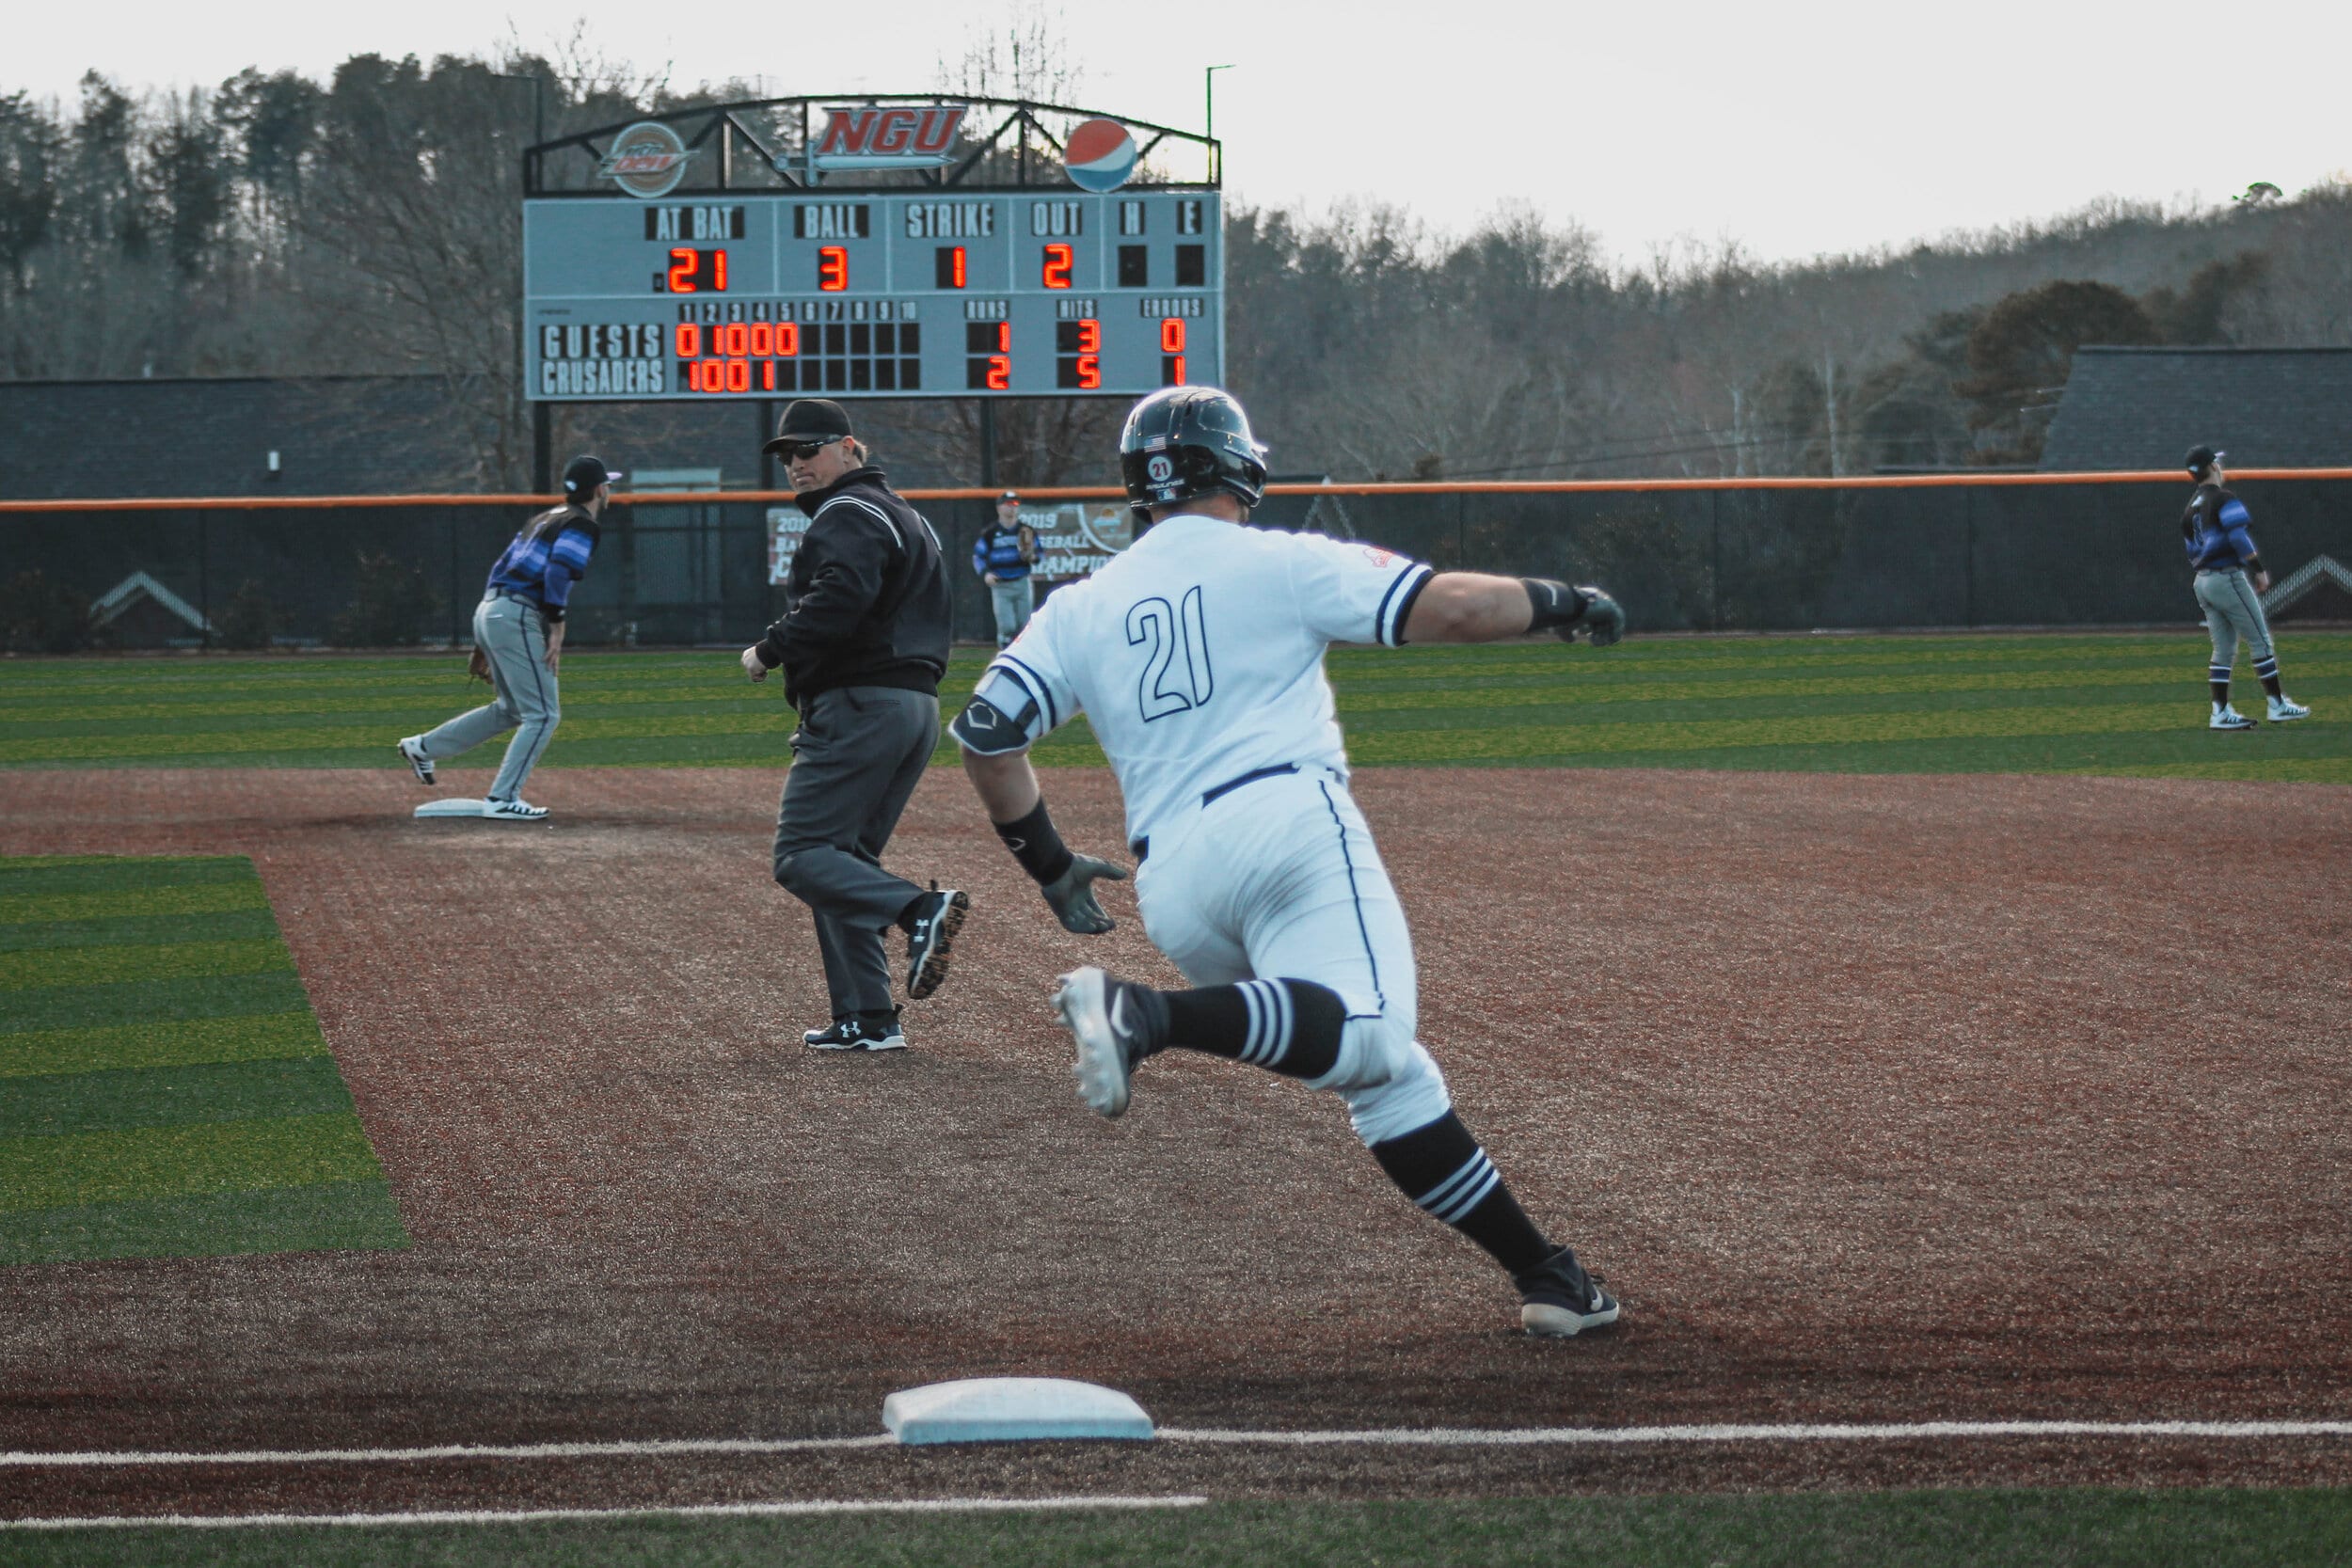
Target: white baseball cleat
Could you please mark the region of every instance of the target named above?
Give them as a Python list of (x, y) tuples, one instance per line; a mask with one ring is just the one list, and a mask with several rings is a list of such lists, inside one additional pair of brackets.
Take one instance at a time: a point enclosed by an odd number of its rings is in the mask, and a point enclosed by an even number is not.
[(533, 820), (546, 817), (548, 814), (548, 808), (533, 805), (518, 797), (510, 800), (485, 800), (481, 815), (485, 818), (508, 820)]
[(2233, 707), (2225, 706), (2215, 710), (2209, 720), (2208, 729), (2217, 731), (2247, 731), (2256, 728), (2254, 721), (2237, 713)]
[(398, 740), (397, 750), (408, 763), (421, 783), (429, 786), (436, 783), (436, 765), (434, 760), (422, 752), (421, 736), (413, 736)]
[(1131, 983), (1111, 979), (1102, 968), (1089, 966), (1063, 975), (1052, 1003), (1077, 1042), (1074, 1071), (1082, 1097), (1092, 1109), (1108, 1119), (1120, 1117), (1129, 1105), (1132, 1067), (1149, 1052), (1146, 1020), (1129, 992), (1136, 989)]
[(2272, 722), (2282, 722), (2309, 718), (2311, 710), (2307, 705), (2298, 704), (2290, 698), (2280, 696), (2267, 699), (2267, 720)]

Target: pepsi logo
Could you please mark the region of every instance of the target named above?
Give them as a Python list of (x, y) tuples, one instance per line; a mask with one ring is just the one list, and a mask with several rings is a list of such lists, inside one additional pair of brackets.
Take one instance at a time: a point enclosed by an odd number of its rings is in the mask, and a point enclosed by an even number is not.
[(654, 199), (669, 194), (681, 182), (692, 153), (674, 129), (664, 123), (648, 121), (629, 126), (615, 136), (597, 166), (597, 176), (613, 181), (626, 193), (643, 199)]
[(1101, 193), (1117, 189), (1130, 178), (1138, 161), (1138, 150), (1126, 128), (1113, 120), (1099, 118), (1083, 121), (1071, 132), (1064, 148), (1065, 171), (1073, 183), (1088, 191)]
[(1167, 484), (1174, 478), (1174, 466), (1169, 457), (1164, 454), (1156, 454), (1148, 459), (1147, 473), (1150, 482), (1155, 484)]

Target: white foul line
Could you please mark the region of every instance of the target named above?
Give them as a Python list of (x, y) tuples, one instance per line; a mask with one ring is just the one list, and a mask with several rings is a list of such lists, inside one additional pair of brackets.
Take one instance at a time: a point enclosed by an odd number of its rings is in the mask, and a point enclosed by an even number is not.
[(1200, 1495), (1176, 1495), (1160, 1497), (1054, 1497), (1032, 1498), (955, 1498), (907, 1500), (819, 1500), (602, 1509), (407, 1512), (357, 1514), (152, 1515), (0, 1520), (0, 1530), (57, 1530), (114, 1528), (398, 1527), (402, 1526), (484, 1525), (623, 1519), (802, 1516), (872, 1513), (941, 1514), (1008, 1512), (1025, 1513), (1092, 1510), (1152, 1510), (1200, 1507), (1209, 1500)]
[(523, 1445), (451, 1445), (393, 1449), (190, 1451), (89, 1450), (75, 1452), (0, 1451), (0, 1467), (79, 1467), (218, 1465), (373, 1464), (455, 1460), (523, 1460), (715, 1454), (761, 1455), (803, 1451), (840, 1450), (898, 1446), (894, 1434), (881, 1433), (866, 1436), (797, 1439), (691, 1439), (556, 1443)]
[(1946, 1438), (2046, 1437), (2250, 1439), (2254, 1438), (2352, 1436), (2352, 1420), (2143, 1421), (2028, 1420), (1949, 1421), (1863, 1424), (1731, 1424), (1604, 1428), (1465, 1429), (1386, 1429), (1287, 1432), (1162, 1428), (1157, 1434), (1168, 1441), (1237, 1445), (1313, 1446), (1475, 1446), (1495, 1447), (1848, 1441), (1884, 1442)]
[[(2352, 1419), (2215, 1421), (1946, 1420), (1906, 1423), (1728, 1424), (1502, 1429), (1451, 1428), (1305, 1431), (1160, 1428), (1156, 1436), (1168, 1443), (1287, 1446), (1515, 1447), (1851, 1441), (1870, 1442), (2022, 1437), (2249, 1439), (2352, 1436)], [(402, 1464), (438, 1461), (648, 1458), (680, 1455), (759, 1455), (897, 1448), (897, 1437), (880, 1433), (866, 1436), (791, 1439), (689, 1439), (336, 1449), (185, 1451), (162, 1450), (0, 1451), (0, 1467), (65, 1468), (262, 1465)]]

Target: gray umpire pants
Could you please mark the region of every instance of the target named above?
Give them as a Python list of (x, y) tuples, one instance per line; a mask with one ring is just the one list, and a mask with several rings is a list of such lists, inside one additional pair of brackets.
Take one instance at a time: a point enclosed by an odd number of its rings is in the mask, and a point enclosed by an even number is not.
[(825, 690), (810, 700), (790, 743), (795, 756), (783, 790), (773, 847), (774, 880), (811, 908), (834, 1018), (889, 1012), (893, 1006), (891, 967), (884, 951), (884, 934), (924, 888), (882, 869), (879, 860), (939, 740), (939, 705), (936, 696), (896, 689), (863, 687)]
[(999, 650), (1006, 647), (1026, 625), (1034, 610), (1034, 576), (1026, 576), (1015, 581), (1000, 581), (990, 586)]
[(2242, 570), (2199, 571), (2194, 581), (2195, 596), (2204, 611), (2213, 646), (2212, 669), (2224, 671), (2233, 664), (2236, 643), (2242, 639), (2259, 670), (2273, 657), (2273, 645), (2265, 612), (2250, 581)]
[(497, 594), (482, 600), (473, 617), (474, 641), (486, 654), (496, 696), (492, 703), (459, 715), (420, 737), (422, 753), (437, 761), (451, 759), (509, 730), (516, 730), (487, 798), (501, 800), (516, 799), (561, 721), (557, 677), (547, 665), (547, 633), (542, 612), (532, 604)]

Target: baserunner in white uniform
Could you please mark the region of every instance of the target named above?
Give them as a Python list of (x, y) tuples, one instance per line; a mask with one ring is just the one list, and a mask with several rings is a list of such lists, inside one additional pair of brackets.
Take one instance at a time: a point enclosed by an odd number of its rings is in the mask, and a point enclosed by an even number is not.
[(1328, 643), (1478, 642), (1545, 631), (1607, 645), (1622, 635), (1624, 611), (1602, 591), (1544, 580), (1443, 572), (1371, 546), (1243, 526), (1263, 493), (1266, 471), (1240, 404), (1214, 388), (1173, 388), (1148, 397), (1130, 413), (1121, 435), (1121, 463), (1132, 504), (1152, 526), (1095, 577), (1059, 590), (987, 671), (953, 730), (993, 824), (1069, 929), (1108, 928), (1090, 883), (1124, 871), (1069, 850), (1055, 831), (1025, 752), (1034, 741), (1084, 711), (1120, 784), (1145, 929), (1196, 989), (1163, 992), (1088, 967), (1064, 976), (1055, 1003), (1075, 1037), (1081, 1094), (1104, 1117), (1123, 1113), (1137, 1064), (1168, 1046), (1233, 1058), (1341, 1095), (1359, 1136), (1392, 1180), (1422, 1208), (1483, 1247), (1515, 1280), (1529, 1333), (1564, 1337), (1616, 1321), (1620, 1307), (1573, 1255), (1535, 1227), (1453, 1108), (1441, 1071), (1416, 1037), (1416, 968), (1406, 919), (1349, 787), (1346, 756), (1322, 660)]

